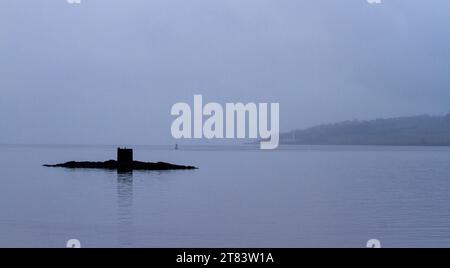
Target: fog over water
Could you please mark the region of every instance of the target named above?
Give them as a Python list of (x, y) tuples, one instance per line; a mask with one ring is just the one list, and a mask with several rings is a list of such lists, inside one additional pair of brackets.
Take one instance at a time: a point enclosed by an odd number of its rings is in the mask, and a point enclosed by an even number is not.
[(179, 101), (192, 103), (194, 94), (203, 94), (205, 101), (230, 102), (280, 102), (280, 129), (284, 131), (335, 121), (421, 114), (444, 114), (450, 110), (450, 55), (447, 50), (450, 45), (450, 1), (386, 0), (378, 5), (370, 5), (364, 0), (329, 1), (321, 0), (307, 1), (281, 0), (213, 1), (85, 0), (79, 5), (70, 5), (64, 0), (13, 0), (0, 3), (0, 143), (89, 144), (171, 144), (170, 126), (174, 118), (170, 116), (170, 106)]

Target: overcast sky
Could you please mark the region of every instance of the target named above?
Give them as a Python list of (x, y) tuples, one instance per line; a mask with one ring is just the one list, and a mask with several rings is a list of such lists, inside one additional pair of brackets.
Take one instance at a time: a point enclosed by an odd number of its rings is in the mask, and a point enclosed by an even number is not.
[(280, 102), (280, 126), (283, 131), (312, 126), (316, 124), (352, 119), (368, 119), (419, 114), (444, 114), (450, 110), (450, 0), (385, 0), (380, 4), (368, 4), (366, 0), (154, 0), (82, 0), (81, 5), (70, 5), (64, 0), (0, 0), (0, 143), (101, 144), (172, 144), (170, 126), (174, 118), (170, 114), (171, 105), (180, 101), (192, 103), (194, 94), (203, 94), (205, 102)]

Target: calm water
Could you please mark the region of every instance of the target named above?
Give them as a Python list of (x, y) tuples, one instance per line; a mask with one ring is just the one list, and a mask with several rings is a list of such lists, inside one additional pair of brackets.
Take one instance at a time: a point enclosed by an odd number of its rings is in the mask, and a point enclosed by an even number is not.
[(450, 247), (450, 148), (305, 146), (283, 147), (279, 150), (268, 152), (252, 147), (184, 147), (177, 151), (167, 147), (135, 147), (135, 159), (147, 161), (165, 161), (199, 166), (200, 170), (188, 171), (147, 172), (119, 175), (114, 172), (94, 170), (70, 170), (41, 167), (45, 163), (57, 163), (72, 160), (103, 160), (115, 158), (115, 147), (11, 146), (0, 146), (0, 247), (64, 247), (67, 239), (78, 238), (85, 247), (363, 247), (368, 239), (378, 238), (385, 247)]

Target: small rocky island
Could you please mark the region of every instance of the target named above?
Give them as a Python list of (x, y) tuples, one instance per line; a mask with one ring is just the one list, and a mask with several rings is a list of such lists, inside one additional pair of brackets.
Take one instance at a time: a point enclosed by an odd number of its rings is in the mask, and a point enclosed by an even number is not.
[(64, 163), (52, 165), (43, 165), (46, 167), (58, 167), (76, 169), (101, 169), (116, 170), (119, 172), (130, 172), (134, 170), (178, 170), (197, 169), (197, 167), (191, 166), (178, 165), (162, 162), (142, 162), (133, 160), (133, 150), (125, 148), (117, 148), (117, 160), (110, 160), (102, 162), (90, 162), (86, 161), (80, 162), (72, 161)]

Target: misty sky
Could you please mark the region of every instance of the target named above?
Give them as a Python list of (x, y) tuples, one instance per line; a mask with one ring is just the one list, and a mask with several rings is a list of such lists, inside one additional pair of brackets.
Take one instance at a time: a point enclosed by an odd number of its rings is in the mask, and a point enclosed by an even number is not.
[(283, 131), (336, 121), (421, 114), (443, 114), (450, 111), (450, 0), (385, 0), (379, 5), (369, 5), (366, 0), (137, 0), (82, 0), (81, 5), (70, 5), (64, 0), (0, 0), (0, 143), (75, 144), (172, 144), (170, 126), (174, 118), (170, 114), (171, 105), (180, 101), (192, 103), (194, 94), (203, 94), (205, 102), (280, 102), (280, 126)]

